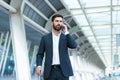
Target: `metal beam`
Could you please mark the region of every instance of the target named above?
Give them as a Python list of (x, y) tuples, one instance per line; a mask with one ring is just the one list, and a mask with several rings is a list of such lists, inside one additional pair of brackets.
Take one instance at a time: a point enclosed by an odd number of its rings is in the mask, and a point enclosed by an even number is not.
[(38, 31), (38, 32), (43, 31), (45, 33), (49, 33), (49, 31), (48, 31), (44, 28), (38, 24), (33, 21), (29, 18), (23, 14), (23, 16), (24, 20), (28, 22), (34, 26), (34, 29)]
[(48, 20), (48, 18), (39, 10), (35, 7), (28, 1), (24, 2), (30, 7), (42, 17), (46, 20)]
[(11, 6), (2, 0), (0, 0), (0, 5), (5, 8), (9, 10), (11, 12), (16, 13), (16, 9)]
[(47, 0), (44, 1), (50, 6), (50, 8), (55, 12), (57, 12), (56, 8)]
[(113, 12), (112, 4), (112, 0), (110, 2), (110, 20), (111, 32), (111, 65), (109, 66), (113, 67), (113, 56), (114, 52), (113, 54), (113, 48), (112, 50), (113, 46), (113, 40), (112, 42), (113, 38), (113, 23), (112, 25), (113, 21), (113, 14), (112, 10)]
[[(102, 51), (96, 38), (96, 36), (92, 27), (92, 25), (91, 25), (87, 15), (86, 14), (85, 9), (82, 4), (80, 0), (78, 0), (78, 2), (81, 8), (86, 19), (92, 32), (93, 32), (93, 35), (96, 41), (99, 48), (101, 52), (101, 54), (103, 54)], [(103, 55), (104, 61), (105, 59), (104, 65), (107, 65), (105, 64), (106, 60), (106, 59), (104, 55)], [(99, 54), (98, 53), (98, 55), (99, 55)]]

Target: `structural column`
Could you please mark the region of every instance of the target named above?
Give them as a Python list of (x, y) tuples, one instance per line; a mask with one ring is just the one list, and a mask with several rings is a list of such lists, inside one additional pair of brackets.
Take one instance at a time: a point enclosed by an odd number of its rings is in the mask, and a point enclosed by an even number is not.
[(30, 67), (28, 54), (27, 45), (25, 30), (24, 22), (21, 10), (21, 8), (23, 0), (11, 0), (11, 4), (10, 5), (17, 10), (16, 11), (15, 13), (10, 12), (10, 28), (11, 32), (12, 44), (13, 48), (14, 60), (15, 64), (16, 76), (16, 80), (31, 80)]
[(11, 20), (10, 25), (11, 23), (10, 27), (12, 40), (13, 48), (14, 59), (15, 63), (16, 73), (16, 77), (17, 79), (15, 80), (31, 80), (30, 73), (29, 59), (28, 55), (27, 44), (25, 32), (25, 30), (23, 18), (20, 12), (16, 12), (18, 13), (13, 14), (15, 13), (11, 13), (10, 16), (10, 22)]

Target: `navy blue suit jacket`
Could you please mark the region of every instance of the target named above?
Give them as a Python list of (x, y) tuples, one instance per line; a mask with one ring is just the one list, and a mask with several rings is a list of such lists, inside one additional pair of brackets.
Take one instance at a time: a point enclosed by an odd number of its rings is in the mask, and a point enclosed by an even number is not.
[[(65, 35), (62, 33), (61, 32), (59, 43), (59, 49), (60, 65), (61, 69), (64, 75), (64, 76), (68, 77), (73, 75), (73, 73), (70, 61), (68, 52), (68, 48), (72, 48), (72, 49), (77, 47), (77, 45), (75, 41), (70, 35), (70, 34)], [(44, 51), (45, 52), (45, 56), (44, 71), (44, 78), (48, 78), (48, 77), (50, 73), (52, 64), (53, 50), (53, 46), (52, 33), (50, 33), (42, 37), (40, 44), (38, 53), (36, 58), (36, 62), (37, 66), (41, 66), (42, 64), (43, 59), (44, 55)]]

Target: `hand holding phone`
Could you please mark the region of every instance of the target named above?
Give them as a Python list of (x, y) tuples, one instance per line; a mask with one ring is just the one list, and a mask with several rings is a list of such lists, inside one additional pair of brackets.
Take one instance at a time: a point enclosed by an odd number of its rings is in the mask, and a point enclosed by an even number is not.
[(63, 25), (62, 27), (62, 31), (64, 31), (65, 27)]
[(63, 25), (62, 30), (64, 33), (68, 31), (67, 28), (68, 27), (64, 24), (63, 23), (62, 27)]

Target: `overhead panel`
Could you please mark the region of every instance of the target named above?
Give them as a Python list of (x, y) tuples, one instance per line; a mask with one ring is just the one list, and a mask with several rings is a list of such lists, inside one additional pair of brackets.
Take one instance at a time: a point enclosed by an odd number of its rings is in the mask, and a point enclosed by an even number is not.
[(77, 35), (75, 34), (72, 35), (72, 36), (74, 40), (78, 39)]
[(36, 1), (33, 5), (41, 12), (47, 17), (50, 18), (50, 17), (54, 12), (45, 1), (46, 0), (36, 0)]
[(71, 26), (71, 28), (78, 26), (77, 25), (72, 16), (68, 15), (70, 16), (65, 16), (64, 18), (67, 23)]
[(65, 9), (65, 8), (61, 2), (60, 0), (48, 0), (57, 10), (58, 11), (64, 9)]
[(2, 0), (4, 1), (8, 4), (10, 4), (11, 0)]
[(83, 31), (81, 31), (75, 32), (79, 35), (77, 36), (81, 37), (85, 35), (81, 32)]
[(76, 22), (72, 19), (70, 23), (69, 23), (72, 28), (77, 26)]
[(0, 6), (0, 31), (9, 31), (10, 29), (9, 22), (9, 18), (8, 11), (4, 9)]
[(23, 11), (23, 14), (30, 18), (31, 19), (38, 24), (43, 27), (46, 27), (43, 25), (45, 25), (47, 21), (40, 15), (36, 12), (29, 6), (28, 6), (26, 3)]

